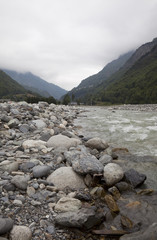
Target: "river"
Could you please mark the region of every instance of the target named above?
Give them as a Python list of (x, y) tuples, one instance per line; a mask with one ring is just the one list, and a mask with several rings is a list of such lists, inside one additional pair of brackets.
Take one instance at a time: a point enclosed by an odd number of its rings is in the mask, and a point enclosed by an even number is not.
[(157, 108), (145, 108), (144, 106), (140, 109), (137, 107), (133, 107), (129, 106), (129, 107), (88, 107), (84, 107), (82, 112), (74, 122), (76, 126), (81, 126), (80, 128), (78, 127), (78, 132), (87, 138), (95, 137), (99, 137), (103, 139), (107, 142), (114, 147), (127, 148), (132, 155), (122, 157), (117, 161), (123, 168), (125, 170), (132, 168), (146, 175), (147, 179), (145, 185), (146, 188), (152, 188), (157, 190), (157, 124)]
[(115, 108), (99, 107), (85, 107), (83, 113), (75, 120), (75, 124), (83, 127), (80, 130), (80, 134), (82, 134), (86, 137), (98, 137), (102, 138), (106, 141), (118, 147), (127, 147), (130, 153), (142, 156), (147, 155), (153, 156), (157, 156), (157, 112), (153, 111), (125, 110), (120, 110)]

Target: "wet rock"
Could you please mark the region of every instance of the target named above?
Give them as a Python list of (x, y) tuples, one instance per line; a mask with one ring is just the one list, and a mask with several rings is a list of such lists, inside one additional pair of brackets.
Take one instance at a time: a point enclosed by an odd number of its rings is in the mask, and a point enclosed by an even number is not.
[(57, 203), (55, 206), (55, 211), (58, 212), (65, 212), (72, 211), (76, 211), (81, 208), (82, 204), (80, 200), (74, 198), (66, 197), (62, 197)]
[(90, 193), (92, 196), (96, 196), (98, 198), (104, 198), (106, 194), (105, 190), (101, 187), (94, 187), (90, 192)]
[(145, 240), (156, 240), (157, 238), (157, 223), (153, 223), (153, 224), (149, 226), (143, 230), (133, 233), (125, 235), (120, 238), (120, 240), (142, 240), (140, 239)]
[(115, 185), (121, 193), (122, 192), (129, 190), (130, 188), (129, 184), (125, 182), (122, 181), (115, 184)]
[(106, 154), (103, 154), (105, 155), (101, 156), (99, 160), (102, 164), (102, 165), (106, 166), (105, 165), (112, 162), (112, 157), (110, 155)]
[(32, 238), (32, 233), (29, 227), (23, 226), (14, 226), (10, 234), (10, 236), (11, 240), (31, 240)]
[(107, 144), (104, 140), (97, 137), (93, 138), (89, 140), (86, 142), (86, 146), (91, 148), (94, 149), (94, 148), (98, 150), (106, 150), (104, 149), (108, 148), (108, 142)]
[(74, 212), (70, 212), (62, 213), (58, 214), (55, 218), (55, 222), (60, 225), (66, 227), (71, 227), (84, 228), (89, 229), (96, 225), (100, 223), (103, 217), (102, 214), (96, 214), (95, 210), (92, 208), (83, 208), (79, 210)]
[(112, 194), (112, 195), (117, 201), (119, 199), (121, 195), (120, 194), (119, 190), (114, 186), (110, 188), (109, 187), (108, 192)]
[(46, 146), (48, 147), (52, 147), (56, 148), (59, 147), (63, 147), (69, 149), (71, 147), (75, 147), (80, 144), (81, 144), (81, 141), (75, 138), (70, 138), (60, 134), (58, 135), (52, 136), (47, 142)]
[(84, 155), (86, 156), (82, 156), (78, 159), (74, 159), (76, 160), (72, 162), (72, 167), (74, 170), (76, 172), (82, 175), (90, 174), (94, 175), (92, 174), (98, 174), (103, 172), (103, 168), (104, 168), (103, 166), (95, 156), (89, 155)]
[(120, 211), (118, 206), (116, 202), (112, 196), (113, 195), (109, 195), (109, 194), (105, 196), (105, 200), (107, 205), (111, 212), (118, 213), (120, 212), (118, 211)]
[(12, 185), (13, 184), (18, 188), (22, 190), (26, 190), (27, 188), (28, 182), (30, 179), (31, 178), (27, 175), (28, 176), (19, 176), (17, 175), (13, 177), (11, 181)]
[(37, 166), (33, 167), (33, 174), (34, 178), (39, 178), (48, 176), (50, 174), (50, 170), (51, 168), (50, 167), (46, 165), (41, 165), (43, 166)]
[(128, 182), (135, 188), (143, 184), (146, 179), (146, 175), (140, 173), (133, 169), (128, 170), (126, 173), (125, 171), (125, 175), (124, 175), (127, 182)]
[(14, 221), (12, 219), (8, 218), (1, 218), (0, 216), (0, 235), (6, 234), (6, 233), (10, 232), (13, 227)]
[(74, 171), (72, 168), (73, 167), (61, 167), (56, 170), (47, 178), (47, 182), (52, 183), (59, 189), (63, 189), (67, 187), (71, 188), (72, 189), (82, 189), (86, 187), (84, 183), (83, 178), (75, 172)]
[(107, 185), (108, 186), (112, 186), (118, 182), (123, 178), (124, 174), (123, 169), (117, 164), (114, 163), (111, 163), (107, 164), (104, 168), (104, 178)]

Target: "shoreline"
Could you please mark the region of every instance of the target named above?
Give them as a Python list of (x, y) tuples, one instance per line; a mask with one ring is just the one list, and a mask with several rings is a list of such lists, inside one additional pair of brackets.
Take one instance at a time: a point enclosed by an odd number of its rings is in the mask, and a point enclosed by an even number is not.
[[(123, 169), (123, 163), (116, 152), (101, 138), (85, 139), (79, 137), (74, 124), (74, 120), (82, 110), (78, 107), (74, 107), (50, 104), (42, 102), (35, 104), (22, 103), (0, 103), (0, 110), (0, 199), (1, 208), (0, 213), (0, 236), (10, 240), (23, 239), (22, 236), (27, 235), (24, 240), (40, 240), (52, 239), (59, 240), (64, 239), (99, 240), (105, 237), (105, 239), (115, 239), (115, 234), (118, 240), (127, 240), (126, 232), (130, 236), (135, 233), (143, 238), (145, 233), (145, 228), (149, 232), (155, 232), (157, 227), (153, 225), (157, 217), (156, 204), (157, 192), (152, 189), (146, 189), (143, 184), (146, 179), (146, 175), (135, 170), (127, 171)], [(126, 156), (127, 149), (121, 149)], [(147, 209), (147, 216), (144, 214)]]

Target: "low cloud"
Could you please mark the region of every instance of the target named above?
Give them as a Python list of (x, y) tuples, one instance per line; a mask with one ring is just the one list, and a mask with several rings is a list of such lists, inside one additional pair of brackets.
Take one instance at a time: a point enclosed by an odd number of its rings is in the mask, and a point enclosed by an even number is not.
[(51, 0), (4, 0), (0, 0), (0, 30), (1, 34), (0, 49), (0, 68), (6, 68), (23, 72), (30, 71), (46, 80), (69, 90), (76, 86), (85, 78), (100, 71), (106, 64), (116, 58), (120, 55), (138, 47), (156, 37), (157, 21), (157, 0), (109, 0)]

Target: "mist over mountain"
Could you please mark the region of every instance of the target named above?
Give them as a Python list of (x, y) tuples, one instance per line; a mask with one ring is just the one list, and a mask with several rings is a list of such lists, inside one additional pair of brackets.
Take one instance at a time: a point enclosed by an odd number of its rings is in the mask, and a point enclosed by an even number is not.
[(52, 96), (57, 99), (60, 99), (62, 95), (66, 94), (67, 92), (66, 90), (52, 83), (50, 83), (33, 74), (29, 72), (25, 73), (20, 73), (15, 71), (7, 70), (9, 69), (4, 69), (2, 70), (6, 73), (13, 79), (24, 87), (24, 88), (33, 92), (35, 92), (41, 95), (41, 96), (48, 97)]
[(133, 51), (132, 51), (120, 56), (118, 59), (114, 60), (106, 65), (101, 71), (81, 81), (81, 83), (76, 87), (72, 89), (69, 93), (70, 95), (74, 94), (75, 96), (75, 98), (83, 98), (88, 94), (92, 93), (94, 89), (108, 79), (114, 73), (120, 69), (132, 55), (133, 53)]
[(157, 56), (156, 52), (157, 42), (157, 37), (151, 42), (146, 43), (139, 47), (135, 52), (131, 52), (123, 55), (118, 58), (105, 66), (102, 71), (82, 81), (79, 86), (73, 89), (69, 93), (69, 95), (75, 95), (75, 99), (85, 103), (86, 104), (108, 104), (131, 103), (157, 103), (157, 98), (155, 92), (157, 92)]

